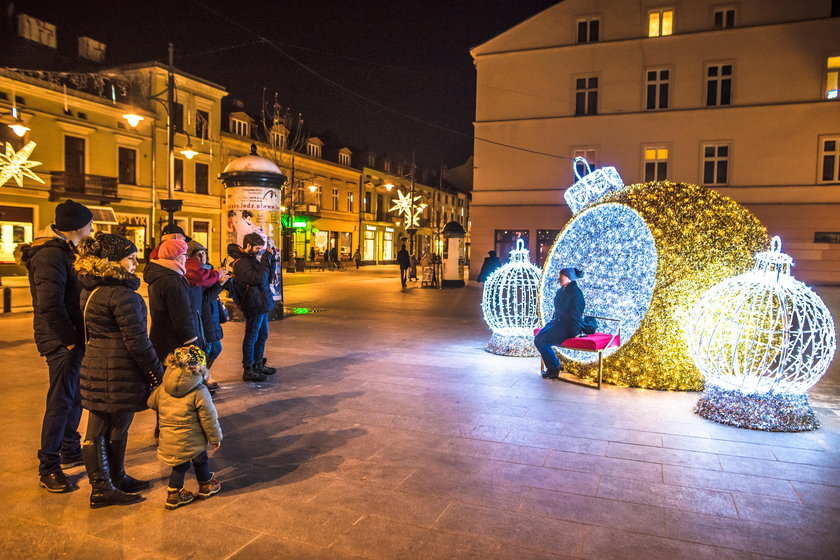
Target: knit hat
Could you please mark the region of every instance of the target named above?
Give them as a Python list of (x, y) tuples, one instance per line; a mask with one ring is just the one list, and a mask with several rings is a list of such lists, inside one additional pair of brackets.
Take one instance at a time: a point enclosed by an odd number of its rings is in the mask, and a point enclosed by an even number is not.
[(86, 206), (69, 199), (56, 207), (55, 222), (55, 226), (58, 231), (67, 232), (78, 230), (82, 228), (91, 222), (93, 218), (93, 213)]
[(175, 224), (168, 224), (162, 229), (161, 235), (166, 235), (179, 234), (184, 237), (184, 241), (188, 242), (192, 240), (184, 231), (181, 227)]
[(584, 277), (585, 274), (584, 271), (574, 268), (568, 267), (560, 270), (560, 273), (568, 277), (570, 281), (575, 281), (579, 279)]
[(101, 232), (98, 232), (92, 242), (88, 247), (88, 250), (97, 257), (112, 261), (119, 261), (138, 251), (137, 248), (133, 242), (121, 235)]
[(187, 243), (181, 240), (170, 239), (162, 242), (159, 246), (157, 256), (161, 259), (173, 259), (187, 252)]
[(205, 246), (194, 240), (192, 240), (187, 243), (187, 253), (188, 257), (193, 257), (197, 252), (202, 251), (206, 252), (207, 250)]
[(197, 371), (203, 369), (206, 365), (206, 353), (196, 345), (189, 345), (177, 348), (170, 353), (165, 360), (166, 365), (185, 368)]

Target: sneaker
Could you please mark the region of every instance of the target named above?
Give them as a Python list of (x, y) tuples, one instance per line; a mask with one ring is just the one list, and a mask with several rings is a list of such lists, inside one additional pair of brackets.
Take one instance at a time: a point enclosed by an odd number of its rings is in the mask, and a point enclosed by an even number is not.
[(220, 483), (216, 480), (214, 474), (216, 473), (211, 473), (211, 479), (205, 482), (199, 482), (199, 491), (196, 497), (200, 499), (205, 499), (219, 492), (221, 487)]
[(173, 510), (177, 508), (190, 503), (195, 499), (195, 495), (191, 492), (188, 491), (183, 488), (179, 489), (167, 488), (167, 499), (165, 503), (165, 508), (168, 510)]
[(62, 472), (58, 471), (41, 476), (39, 482), (39, 486), (52, 493), (64, 493), (78, 490), (79, 487), (73, 482)]

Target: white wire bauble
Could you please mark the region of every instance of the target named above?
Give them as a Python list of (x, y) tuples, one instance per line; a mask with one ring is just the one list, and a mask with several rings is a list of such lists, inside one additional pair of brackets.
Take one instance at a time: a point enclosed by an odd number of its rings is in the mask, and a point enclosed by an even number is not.
[(510, 261), (492, 273), (485, 282), (482, 300), (482, 308), (485, 321), (494, 332), (486, 349), (491, 353), (514, 356), (535, 356), (539, 354), (533, 344), (534, 330), (540, 326), (538, 298), (541, 270), (529, 261), (529, 251), (525, 248), (523, 239), (519, 239), (516, 244), (516, 248), (510, 252)]
[(836, 333), (832, 317), (820, 297), (790, 274), (792, 258), (781, 252), (781, 240), (774, 236), (771, 250), (757, 254), (755, 267), (752, 271), (727, 279), (708, 290), (694, 307), (691, 315), (694, 322), (688, 334), (689, 351), (708, 384), (746, 394), (803, 394), (817, 382), (828, 368), (836, 350)]

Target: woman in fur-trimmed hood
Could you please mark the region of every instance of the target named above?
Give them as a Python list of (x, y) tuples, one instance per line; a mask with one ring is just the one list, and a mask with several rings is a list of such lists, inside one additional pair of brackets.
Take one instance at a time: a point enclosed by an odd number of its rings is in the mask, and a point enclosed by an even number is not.
[(84, 444), (85, 461), (92, 487), (91, 507), (138, 502), (137, 490), (149, 487), (149, 483), (132, 478), (124, 473), (124, 458), (128, 432), (134, 413), (146, 409), (146, 399), (152, 387), (159, 383), (164, 371), (148, 337), (146, 304), (137, 292), (141, 280), (135, 275), (137, 249), (131, 241), (120, 235), (99, 233), (96, 237), (83, 242), (80, 247), (81, 257), (76, 260), (75, 266), (82, 288), (80, 303), (83, 314), (87, 351), (82, 363), (80, 383), (82, 406), (91, 412)]

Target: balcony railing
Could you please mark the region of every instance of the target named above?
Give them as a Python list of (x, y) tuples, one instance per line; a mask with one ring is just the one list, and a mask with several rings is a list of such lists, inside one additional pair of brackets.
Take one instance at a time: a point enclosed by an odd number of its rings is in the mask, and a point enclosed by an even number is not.
[(116, 202), (120, 201), (118, 194), (118, 181), (116, 177), (111, 177), (88, 174), (75, 173), (62, 171), (52, 171), (51, 176), (51, 186), (50, 199), (55, 200), (70, 197), (89, 199), (105, 202)]

